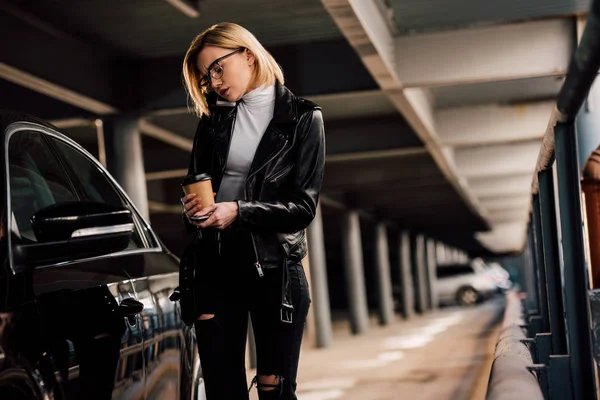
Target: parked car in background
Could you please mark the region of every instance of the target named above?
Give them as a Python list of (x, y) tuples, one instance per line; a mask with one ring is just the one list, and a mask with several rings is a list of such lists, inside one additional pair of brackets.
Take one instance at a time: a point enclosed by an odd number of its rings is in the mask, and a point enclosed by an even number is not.
[(437, 266), (436, 270), (437, 276), (436, 289), (438, 298), (441, 303), (446, 303), (455, 302), (460, 305), (467, 306), (473, 305), (492, 296), (493, 294), (498, 292), (498, 286), (493, 276), (485, 265), (481, 260), (476, 259), (465, 263), (457, 263)]
[(505, 269), (497, 262), (485, 263), (486, 268), (488, 268), (488, 273), (491, 274), (498, 287), (502, 292), (506, 292), (506, 291), (511, 289), (513, 285), (512, 281), (510, 279), (510, 273)]
[(101, 164), (80, 146), (43, 121), (26, 115), (0, 111), (0, 129), (2, 148), (2, 195), (0, 203), (0, 386), (0, 399), (204, 399), (202, 372), (197, 354), (194, 331), (181, 322), (179, 305), (176, 301), (179, 269), (178, 259), (166, 249), (123, 191)]

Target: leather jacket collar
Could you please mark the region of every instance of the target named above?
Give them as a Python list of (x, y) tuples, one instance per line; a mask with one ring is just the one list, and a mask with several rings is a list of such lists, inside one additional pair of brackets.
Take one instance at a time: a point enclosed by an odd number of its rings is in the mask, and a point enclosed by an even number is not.
[[(285, 86), (276, 82), (276, 97), (273, 117), (266, 130), (257, 148), (249, 173), (249, 177), (261, 169), (285, 144), (293, 131), (292, 127), (298, 120), (298, 112), (296, 104), (296, 97)], [(217, 189), (220, 184), (228, 155), (237, 109), (237, 103), (217, 104), (218, 96), (213, 92), (207, 98), (211, 112), (212, 126), (208, 132), (211, 136), (222, 167), (221, 171), (213, 171), (213, 183)]]
[[(296, 122), (298, 119), (298, 111), (295, 104), (295, 97), (288, 88), (276, 81), (276, 97), (273, 120), (274, 123), (285, 123)], [(231, 118), (235, 112), (236, 106), (239, 102), (231, 103), (224, 101), (220, 104), (217, 103), (218, 100), (222, 100), (215, 92), (211, 92), (207, 97), (207, 101), (211, 112), (221, 117)]]

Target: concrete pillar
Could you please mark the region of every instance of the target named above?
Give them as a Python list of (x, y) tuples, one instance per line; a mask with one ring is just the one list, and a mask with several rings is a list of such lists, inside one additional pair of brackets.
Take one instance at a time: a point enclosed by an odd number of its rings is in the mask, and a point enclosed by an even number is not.
[(414, 285), (412, 273), (412, 263), (411, 250), (410, 233), (405, 231), (400, 233), (399, 244), (399, 258), (402, 277), (401, 275), (402, 291), (402, 297), (403, 317), (407, 319), (413, 317), (415, 310), (415, 303)]
[(453, 254), (452, 249), (449, 245), (445, 245), (445, 259), (448, 264), (449, 262), (449, 264), (454, 262), (453, 258)]
[(459, 250), (455, 248), (453, 248), (453, 261), (457, 263), (461, 261), (460, 260)]
[(311, 293), (316, 335), (316, 346), (320, 348), (328, 347), (331, 343), (332, 339), (332, 328), (329, 297), (325, 250), (322, 216), (320, 203), (319, 203), (315, 217), (311, 224), (309, 225), (307, 234), (309, 266), (311, 278)]
[(144, 218), (149, 219), (147, 189), (140, 132), (139, 127), (139, 118), (132, 116), (115, 116), (104, 119), (102, 126), (106, 156), (106, 162), (107, 168), (119, 184), (125, 191)]
[(442, 242), (437, 242), (436, 245), (436, 261), (437, 265), (443, 265), (446, 261), (446, 257), (445, 246)]
[(343, 241), (345, 270), (346, 274), (347, 292), (350, 308), (352, 329), (355, 334), (359, 334), (368, 330), (369, 324), (369, 316), (363, 265), (363, 255), (361, 237), (359, 214), (355, 211), (350, 211), (344, 216), (343, 227)]
[(424, 235), (417, 235), (414, 244), (414, 251), (413, 258), (416, 265), (417, 275), (417, 287), (418, 291), (417, 296), (417, 310), (421, 313), (427, 312), (428, 307), (428, 289), (427, 276), (425, 240)]
[(437, 309), (439, 305), (438, 297), (437, 292), (437, 275), (436, 248), (436, 244), (434, 240), (430, 239), (427, 242), (427, 265), (429, 274), (428, 275), (430, 300), (429, 301), (431, 309)]
[(452, 248), (448, 245), (444, 245), (444, 258), (446, 263), (451, 263), (454, 261), (453, 258), (453, 253)]
[(376, 228), (376, 259), (377, 271), (378, 293), (379, 313), (380, 323), (385, 326), (394, 320), (394, 300), (392, 290), (388, 243), (387, 230), (383, 223), (379, 223)]

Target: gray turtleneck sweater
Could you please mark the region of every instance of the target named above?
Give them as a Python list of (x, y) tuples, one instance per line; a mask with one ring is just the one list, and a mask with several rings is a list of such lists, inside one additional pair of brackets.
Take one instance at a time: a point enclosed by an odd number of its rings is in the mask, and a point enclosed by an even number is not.
[(262, 86), (244, 95), (237, 106), (237, 113), (224, 174), (216, 200), (218, 202), (245, 200), (244, 188), (246, 179), (256, 151), (264, 133), (273, 116), (275, 101), (275, 85), (267, 87)]

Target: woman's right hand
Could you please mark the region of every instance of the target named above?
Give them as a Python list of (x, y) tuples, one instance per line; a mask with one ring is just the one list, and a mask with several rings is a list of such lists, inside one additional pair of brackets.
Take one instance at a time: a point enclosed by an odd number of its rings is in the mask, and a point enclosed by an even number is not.
[[(201, 202), (202, 198), (196, 198), (196, 193), (190, 193), (182, 198), (181, 201), (183, 206), (183, 210), (186, 215), (188, 219), (193, 216), (197, 213), (202, 209)], [(199, 224), (199, 222), (197, 223), (190, 221), (195, 225)], [(213, 193), (213, 196), (216, 196), (216, 193)]]
[(202, 198), (196, 198), (196, 193), (190, 193), (182, 198), (181, 201), (183, 206), (184, 212), (188, 218), (188, 219), (196, 214), (202, 208), (200, 203)]

